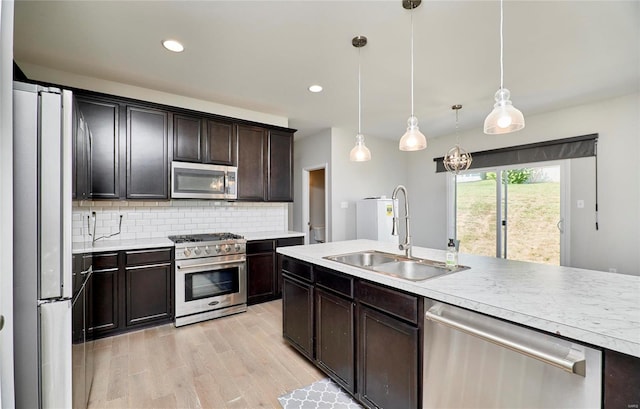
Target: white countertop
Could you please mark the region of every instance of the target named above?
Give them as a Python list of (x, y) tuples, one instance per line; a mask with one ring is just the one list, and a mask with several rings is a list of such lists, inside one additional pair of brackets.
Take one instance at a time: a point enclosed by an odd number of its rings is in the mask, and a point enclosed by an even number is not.
[[(98, 241), (92, 245), (92, 242), (74, 242), (72, 249), (73, 254), (113, 251), (150, 248), (169, 247), (173, 247), (174, 243), (166, 237), (161, 238), (130, 239), (124, 240), (110, 240)], [(269, 232), (249, 233), (241, 234), (248, 240), (261, 240), (295, 237), (305, 237), (304, 233), (293, 231), (271, 231)]]
[[(640, 277), (567, 267), (554, 266), (463, 254), (459, 254), (459, 263), (472, 268), (421, 282), (414, 282), (323, 259), (327, 256), (367, 250), (375, 250), (403, 254), (393, 244), (367, 240), (348, 241), (278, 248), (278, 253), (423, 296), (594, 345), (635, 356), (640, 358)], [(412, 252), (415, 257), (444, 261), (446, 251), (414, 247)]]
[(157, 248), (164, 247), (173, 247), (174, 243), (166, 237), (162, 238), (131, 239), (125, 240), (112, 240), (98, 241), (92, 245), (92, 242), (74, 242), (72, 249), (73, 254), (89, 253), (100, 252), (115, 251), (133, 249)]

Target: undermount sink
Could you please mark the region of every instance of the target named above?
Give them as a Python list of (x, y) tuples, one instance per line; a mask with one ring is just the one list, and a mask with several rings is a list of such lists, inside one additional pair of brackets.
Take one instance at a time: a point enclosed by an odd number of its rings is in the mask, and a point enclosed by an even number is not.
[(412, 281), (420, 281), (463, 270), (470, 268), (460, 265), (453, 269), (447, 268), (445, 263), (427, 259), (409, 258), (404, 256), (372, 250), (324, 257), (326, 259), (357, 267), (363, 268), (375, 272), (401, 278)]

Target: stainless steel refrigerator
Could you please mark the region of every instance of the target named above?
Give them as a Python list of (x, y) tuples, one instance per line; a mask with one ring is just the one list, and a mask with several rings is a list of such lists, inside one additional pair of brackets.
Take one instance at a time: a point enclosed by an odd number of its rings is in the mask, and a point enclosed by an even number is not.
[(72, 315), (71, 301), (72, 293), (71, 239), (72, 127), (72, 95), (69, 91), (16, 82), (13, 89), (14, 132), (14, 332), (15, 384), (16, 408), (70, 408), (72, 404), (72, 341), (71, 337)]

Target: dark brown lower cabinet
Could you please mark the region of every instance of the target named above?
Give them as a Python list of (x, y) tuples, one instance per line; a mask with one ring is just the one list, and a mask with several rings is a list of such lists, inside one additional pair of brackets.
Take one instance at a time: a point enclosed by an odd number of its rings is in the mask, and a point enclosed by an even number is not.
[(333, 294), (317, 287), (315, 293), (316, 355), (317, 365), (323, 370), (331, 375), (334, 380), (351, 393), (355, 393), (355, 327), (354, 304), (353, 300)]
[(359, 350), (358, 354), (359, 370), (358, 394), (361, 402), (370, 407), (383, 408), (417, 408), (421, 406), (419, 399), (419, 328), (360, 304), (358, 308), (359, 330)]
[(291, 278), (285, 274), (283, 278), (283, 335), (285, 339), (301, 353), (310, 360), (314, 360), (313, 335), (313, 310), (314, 312), (313, 284)]
[(173, 292), (174, 284), (173, 248), (162, 248), (108, 253), (95, 253), (92, 258), (93, 274), (88, 283), (87, 299), (88, 309), (89, 335), (96, 339), (148, 326), (163, 324), (173, 320), (174, 302)]
[(603, 373), (604, 397), (604, 403), (603, 407), (606, 409), (623, 408), (638, 408), (640, 404), (640, 359), (632, 356), (609, 350), (604, 350), (604, 369)]
[(128, 326), (137, 325), (159, 320), (170, 320), (172, 316), (171, 300), (172, 296), (171, 292), (173, 276), (171, 263), (157, 265), (132, 267), (125, 268), (127, 290), (126, 299), (126, 318)]
[[(275, 262), (276, 256), (274, 250), (273, 246), (269, 251), (254, 254), (250, 254), (248, 249), (246, 258), (247, 284), (247, 304), (254, 304), (275, 298), (276, 283), (275, 266)], [(266, 240), (269, 242), (273, 242), (273, 240)]]

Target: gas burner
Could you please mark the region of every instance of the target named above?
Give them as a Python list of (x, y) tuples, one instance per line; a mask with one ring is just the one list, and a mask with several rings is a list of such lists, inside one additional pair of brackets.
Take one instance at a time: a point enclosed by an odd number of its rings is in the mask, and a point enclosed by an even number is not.
[(174, 242), (176, 250), (175, 254), (176, 260), (199, 258), (206, 257), (227, 256), (237, 254), (244, 254), (246, 250), (246, 241), (243, 236), (226, 232), (221, 233), (199, 234), (169, 236), (168, 238)]

